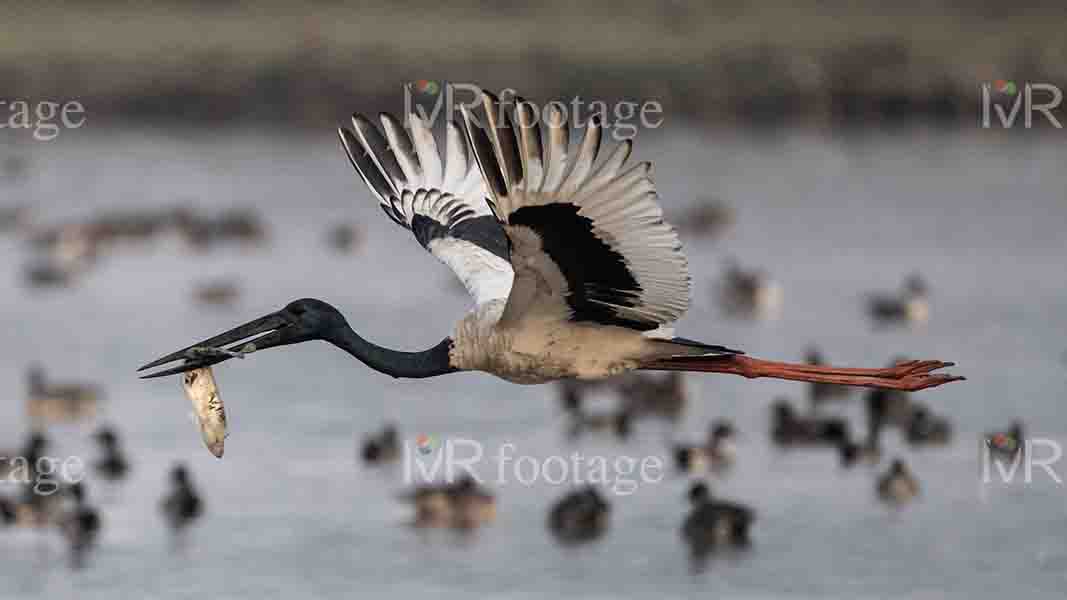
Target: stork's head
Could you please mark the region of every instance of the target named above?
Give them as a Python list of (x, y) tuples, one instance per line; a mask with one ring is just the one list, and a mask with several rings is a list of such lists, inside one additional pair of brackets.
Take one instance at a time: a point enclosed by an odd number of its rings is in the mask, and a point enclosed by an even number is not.
[(138, 370), (143, 371), (172, 362), (184, 360), (182, 365), (143, 376), (149, 378), (171, 375), (217, 364), (226, 360), (267, 349), (315, 340), (331, 340), (347, 326), (346, 320), (338, 310), (324, 301), (308, 298), (293, 301), (279, 311), (269, 314), (149, 363)]

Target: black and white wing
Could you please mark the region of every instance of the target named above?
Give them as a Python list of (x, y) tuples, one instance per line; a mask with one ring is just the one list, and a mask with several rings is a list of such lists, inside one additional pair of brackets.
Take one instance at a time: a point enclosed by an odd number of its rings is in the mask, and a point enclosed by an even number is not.
[(506, 235), (487, 205), (488, 193), (477, 165), (469, 156), (467, 141), (455, 121), (447, 125), (445, 160), (441, 158), (432, 131), (416, 113), (409, 115), (410, 132), (395, 118), (387, 114), (380, 115), (381, 129), (364, 116), (357, 114), (352, 117), (353, 129), (339, 128), (341, 142), (351, 162), (364, 181), (376, 196), (383, 210), (393, 221), (411, 231), (420, 244), (454, 271), (478, 304), (497, 299), (507, 298), (512, 285), (513, 273), (509, 260), (509, 243)]
[[(464, 110), (468, 138), (488, 188), (495, 215), (503, 225), (511, 244), (511, 262), (516, 274), (501, 324), (532, 318), (552, 318), (619, 326), (649, 332), (678, 319), (688, 308), (690, 297), (689, 267), (674, 229), (664, 222), (651, 176), (651, 165), (645, 161), (625, 169), (633, 144), (626, 139), (604, 161), (596, 165), (601, 139), (601, 124), (592, 119), (577, 150), (570, 148), (568, 123), (557, 104), (542, 112), (519, 98), (503, 104), (489, 93), (484, 95), (485, 115)], [(547, 140), (543, 140), (538, 118), (544, 115)]]

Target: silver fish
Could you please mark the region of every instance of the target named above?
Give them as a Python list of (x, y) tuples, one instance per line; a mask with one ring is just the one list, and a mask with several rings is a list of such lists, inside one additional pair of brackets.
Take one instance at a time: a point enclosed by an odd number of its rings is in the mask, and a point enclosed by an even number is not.
[(198, 422), (204, 443), (210, 452), (219, 459), (223, 456), (224, 442), (226, 435), (226, 414), (211, 367), (204, 367), (186, 372), (183, 377), (183, 385), (186, 395), (192, 403)]

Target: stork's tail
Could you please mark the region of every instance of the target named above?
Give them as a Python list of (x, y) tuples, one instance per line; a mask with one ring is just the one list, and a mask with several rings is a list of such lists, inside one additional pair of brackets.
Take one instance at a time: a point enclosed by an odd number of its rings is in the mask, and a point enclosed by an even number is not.
[(890, 368), (846, 368), (778, 362), (749, 357), (733, 351), (729, 353), (692, 356), (675, 356), (650, 360), (641, 364), (639, 369), (723, 373), (740, 375), (749, 378), (765, 377), (798, 381), (913, 391), (934, 387), (950, 382), (964, 380), (964, 377), (945, 374), (931, 374), (935, 370), (953, 366), (955, 363), (932, 360), (926, 361), (907, 361)]

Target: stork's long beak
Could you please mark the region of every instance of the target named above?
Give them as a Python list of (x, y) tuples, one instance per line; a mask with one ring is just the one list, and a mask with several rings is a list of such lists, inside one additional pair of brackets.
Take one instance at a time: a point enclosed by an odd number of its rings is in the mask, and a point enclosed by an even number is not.
[[(176, 361), (185, 361), (178, 366), (142, 376), (142, 380), (178, 374), (188, 371), (217, 364), (232, 358), (273, 347), (288, 344), (286, 330), (292, 323), (280, 313), (272, 313), (213, 337), (158, 359), (139, 368), (138, 373)], [(223, 348), (231, 344), (235, 344), (229, 348)]]

